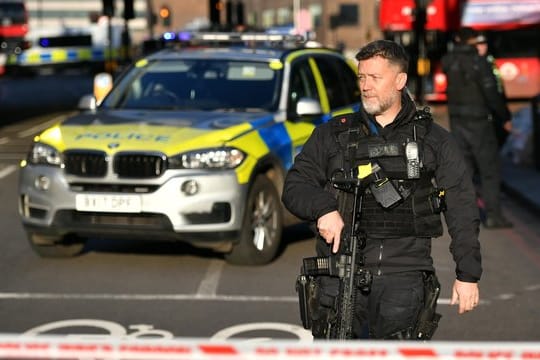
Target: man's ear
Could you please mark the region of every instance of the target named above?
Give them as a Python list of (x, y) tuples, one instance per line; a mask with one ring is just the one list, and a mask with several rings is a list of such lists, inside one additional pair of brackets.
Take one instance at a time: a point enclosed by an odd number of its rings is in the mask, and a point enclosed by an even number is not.
[(401, 90), (406, 86), (407, 80), (407, 74), (403, 72), (399, 72), (396, 78), (396, 88), (397, 90)]

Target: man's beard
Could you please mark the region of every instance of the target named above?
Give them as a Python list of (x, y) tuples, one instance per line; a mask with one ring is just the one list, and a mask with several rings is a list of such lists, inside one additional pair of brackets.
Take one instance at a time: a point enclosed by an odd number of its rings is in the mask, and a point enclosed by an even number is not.
[(373, 97), (366, 101), (362, 96), (362, 103), (365, 110), (368, 114), (375, 116), (379, 115), (383, 113), (389, 109), (394, 104), (396, 100), (394, 95), (390, 95), (385, 97), (378, 101), (379, 98)]

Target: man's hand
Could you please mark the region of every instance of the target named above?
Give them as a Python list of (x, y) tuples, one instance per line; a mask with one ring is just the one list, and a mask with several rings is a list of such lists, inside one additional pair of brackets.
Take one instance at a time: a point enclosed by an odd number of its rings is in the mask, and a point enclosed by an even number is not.
[(317, 221), (317, 228), (319, 233), (325, 240), (327, 244), (332, 244), (332, 252), (336, 254), (339, 249), (341, 232), (344, 226), (344, 223), (342, 218), (338, 211), (333, 211), (320, 217)]
[(460, 281), (456, 279), (453, 286), (452, 293), (451, 305), (459, 304), (458, 313), (461, 314), (472, 310), (478, 305), (479, 301), (479, 288), (477, 283), (465, 282)]

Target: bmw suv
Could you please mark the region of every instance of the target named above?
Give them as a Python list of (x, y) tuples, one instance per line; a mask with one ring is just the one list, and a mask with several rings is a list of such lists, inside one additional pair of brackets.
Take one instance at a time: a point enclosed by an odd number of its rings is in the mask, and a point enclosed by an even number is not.
[[(226, 260), (234, 264), (259, 265), (273, 261), (279, 249), (283, 227), (295, 219), (281, 206), (280, 197), (285, 175), (294, 158), (315, 127), (337, 114), (358, 110), (359, 93), (353, 65), (337, 51), (321, 48), (310, 48), (273, 37), (245, 33), (241, 34), (221, 34), (218, 41), (204, 41), (204, 34), (198, 34), (199, 43), (161, 49), (136, 61), (119, 77), (103, 99), (90, 94), (81, 99), (79, 113), (65, 119), (36, 136), (26, 159), (20, 163), (19, 211), (32, 248), (39, 255), (45, 257), (62, 257), (75, 256), (83, 251), (86, 239), (93, 237), (183, 241), (198, 247), (207, 247), (223, 253)], [(233, 37), (235, 41), (228, 45), (226, 40)], [(98, 74), (95, 88), (100, 86)], [(209, 36), (215, 40), (218, 33)]]

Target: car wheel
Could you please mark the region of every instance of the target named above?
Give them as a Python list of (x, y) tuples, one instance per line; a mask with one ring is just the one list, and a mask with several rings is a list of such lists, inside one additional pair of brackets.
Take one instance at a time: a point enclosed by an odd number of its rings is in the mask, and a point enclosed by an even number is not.
[(81, 253), (84, 247), (85, 243), (84, 239), (73, 235), (63, 236), (55, 236), (45, 235), (29, 232), (28, 234), (28, 238), (33, 251), (41, 257), (50, 258), (62, 258), (75, 256)]
[(265, 175), (258, 175), (248, 195), (248, 197), (242, 227), (239, 240), (233, 247), (231, 251), (225, 255), (225, 259), (230, 263), (240, 265), (261, 265), (266, 264), (273, 260), (279, 248), (282, 234), (282, 209), (278, 192), (272, 182)]

